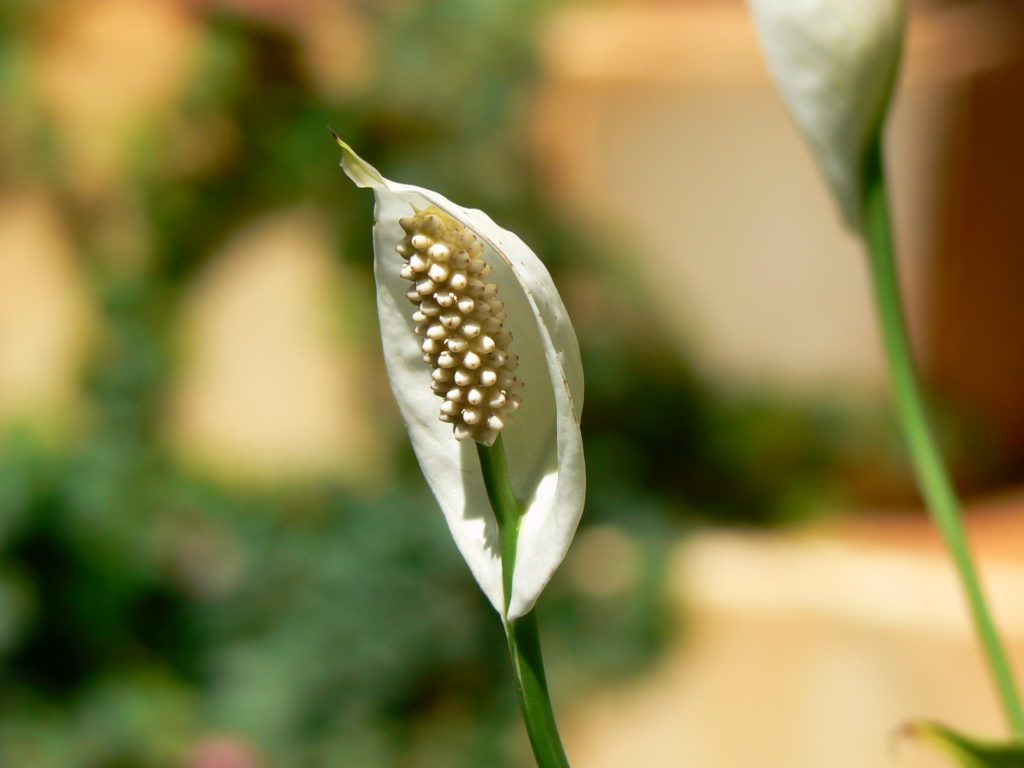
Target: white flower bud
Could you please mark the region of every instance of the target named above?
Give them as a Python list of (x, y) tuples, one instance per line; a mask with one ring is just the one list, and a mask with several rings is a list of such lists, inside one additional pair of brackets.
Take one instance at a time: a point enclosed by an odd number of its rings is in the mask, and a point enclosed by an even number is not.
[(865, 157), (871, 143), (876, 140), (883, 125), (900, 60), (905, 11), (905, 0), (749, 0), (769, 67), (793, 117), (815, 151), (848, 226), (859, 232), (862, 227)]

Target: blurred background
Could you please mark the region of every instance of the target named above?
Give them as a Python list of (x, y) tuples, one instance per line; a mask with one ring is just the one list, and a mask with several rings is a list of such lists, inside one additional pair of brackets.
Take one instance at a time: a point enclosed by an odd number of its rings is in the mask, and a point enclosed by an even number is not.
[[(5, 0), (0, 6), (0, 764), (25, 768), (245, 768), (529, 766), (531, 757), (517, 717), (501, 628), (456, 552), (407, 446), (380, 360), (370, 268), (371, 199), (342, 175), (328, 125), (390, 177), (433, 188), (520, 233), (552, 268), (580, 335), (587, 378), (584, 430), (590, 479), (587, 509), (574, 548), (539, 607), (552, 685), (569, 753), (577, 766), (926, 766), (929, 757), (891, 738), (905, 717), (940, 717), (989, 736), (1003, 731), (950, 571), (919, 504), (887, 402), (864, 264), (768, 80), (744, 6), (736, 0)], [(1024, 671), (1024, 234), (1024, 12), (1014, 0), (916, 1), (890, 137), (895, 206), (912, 331), (1001, 624)]]

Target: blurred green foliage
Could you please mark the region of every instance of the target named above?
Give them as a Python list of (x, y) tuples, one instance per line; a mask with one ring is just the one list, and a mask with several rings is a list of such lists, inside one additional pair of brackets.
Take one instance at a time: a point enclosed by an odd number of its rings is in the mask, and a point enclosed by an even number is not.
[[(268, 766), (512, 766), (526, 754), (516, 720), (501, 628), (461, 562), (403, 441), (395, 446), (403, 471), (387, 492), (357, 495), (333, 483), (307, 484), (262, 493), (219, 487), (176, 466), (162, 437), (176, 308), (197, 272), (228, 237), (259, 214), (306, 200), (329, 212), (352, 269), (369, 271), (370, 201), (342, 178), (326, 128), (330, 125), (392, 177), (429, 186), (488, 211), (533, 243), (560, 278), (585, 269), (599, 285), (615, 279), (600, 263), (583, 260), (601, 250), (556, 213), (537, 183), (527, 141), (526, 111), (538, 71), (530, 41), (552, 2), (442, 1), (366, 4), (361, 13), (378, 39), (372, 79), (367, 87), (344, 98), (323, 96), (299, 63), (299, 42), (282, 28), (239, 15), (208, 14), (203, 20), (202, 59), (180, 112), (186, 125), (231, 125), (234, 143), (216, 163), (192, 167), (179, 163), (172, 136), (159, 127), (137, 137), (127, 173), (151, 239), (143, 257), (124, 259), (105, 227), (102, 201), (78, 199), (57, 161), (60, 138), (33, 101), (26, 78), (42, 5), (22, 1), (0, 8), (2, 98), (30, 133), (4, 135), (2, 164), (12, 175), (44, 181), (70, 219), (104, 324), (84, 384), (92, 414), (82, 437), (58, 449), (23, 433), (8, 435), (0, 454), (0, 764), (25, 768), (157, 768), (185, 765), (201, 738), (232, 733), (254, 745)], [(642, 568), (635, 582), (616, 594), (595, 598), (559, 574), (540, 611), (550, 642), (555, 696), (638, 669), (652, 658), (669, 631), (662, 594), (666, 556), (673, 539), (696, 519), (766, 524), (799, 518), (822, 489), (842, 415), (764, 398), (726, 398), (702, 381), (638, 302), (608, 290), (609, 327), (581, 328), (588, 385), (585, 429), (592, 490), (583, 526), (613, 525), (637, 544)]]

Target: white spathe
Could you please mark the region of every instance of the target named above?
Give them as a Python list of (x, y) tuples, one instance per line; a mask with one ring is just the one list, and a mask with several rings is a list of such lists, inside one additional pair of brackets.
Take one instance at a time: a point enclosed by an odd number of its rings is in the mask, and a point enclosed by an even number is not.
[(585, 493), (584, 457), (579, 423), (583, 396), (583, 373), (578, 343), (566, 310), (545, 266), (520, 238), (497, 225), (482, 211), (460, 207), (432, 190), (389, 181), (339, 140), (343, 154), (342, 167), (356, 185), (375, 191), (374, 266), (383, 352), (391, 385), (421, 469), (440, 506), (455, 541), (485, 595), (499, 613), (505, 614), (498, 529), (485, 489), (475, 443), (456, 440), (450, 424), (439, 421), (440, 398), (431, 391), (431, 367), (424, 363), (412, 313), (415, 309), (406, 296), (410, 284), (398, 274), (403, 262), (395, 247), (406, 237), (398, 220), (432, 204), (472, 231), (484, 246), (484, 256), (494, 269), (489, 279), (498, 285), (519, 363), (516, 375), (524, 385), (521, 408), (503, 432), (512, 488), (523, 509), (507, 619), (512, 620), (528, 613), (566, 554), (582, 512)]
[(861, 231), (865, 153), (883, 124), (900, 60), (905, 12), (905, 0), (748, 0), (753, 12), (761, 43), (773, 76), (792, 115), (813, 148), (833, 190), (846, 224), (855, 231)]

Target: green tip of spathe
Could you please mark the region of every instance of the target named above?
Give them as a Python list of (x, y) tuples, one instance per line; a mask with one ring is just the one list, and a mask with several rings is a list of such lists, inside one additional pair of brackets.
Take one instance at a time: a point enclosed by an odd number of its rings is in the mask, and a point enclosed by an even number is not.
[(332, 129), (327, 128), (342, 151), (342, 157), (341, 166), (350, 179), (358, 186), (364, 188), (371, 188), (380, 186), (384, 184), (384, 179), (376, 169), (364, 160)]

